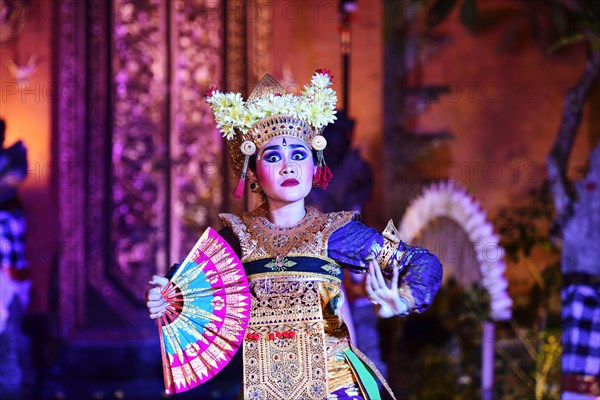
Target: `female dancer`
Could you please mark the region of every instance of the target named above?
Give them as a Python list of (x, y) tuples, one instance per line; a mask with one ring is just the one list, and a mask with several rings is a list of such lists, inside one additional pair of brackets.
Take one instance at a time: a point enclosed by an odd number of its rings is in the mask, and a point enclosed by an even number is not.
[[(375, 376), (393, 394), (373, 364), (351, 343), (347, 329), (339, 312), (343, 299), (340, 287), (344, 267), (356, 273), (366, 273), (366, 291), (378, 315), (383, 318), (423, 311), (429, 306), (441, 282), (442, 268), (437, 258), (425, 249), (410, 246), (400, 241), (392, 223), (381, 234), (359, 222), (355, 212), (324, 213), (305, 205), (305, 199), (314, 185), (326, 186), (331, 176), (321, 154), (327, 143), (320, 134), (323, 127), (334, 120), (336, 97), (332, 89), (328, 71), (319, 69), (300, 96), (286, 94), (284, 88), (268, 75), (259, 83), (246, 103), (240, 95), (212, 90), (207, 99), (215, 114), (217, 125), (227, 138), (233, 167), (240, 179), (234, 195), (242, 196), (247, 175), (251, 190), (262, 194), (266, 202), (253, 211), (240, 215), (220, 214), (225, 227), (219, 232), (239, 255), (248, 279), (251, 295), (251, 316), (243, 346), (243, 398), (256, 399), (380, 399)], [(152, 319), (160, 317), (168, 305), (159, 293), (168, 282), (166, 278), (154, 276), (150, 283), (158, 286), (150, 291), (147, 304)]]

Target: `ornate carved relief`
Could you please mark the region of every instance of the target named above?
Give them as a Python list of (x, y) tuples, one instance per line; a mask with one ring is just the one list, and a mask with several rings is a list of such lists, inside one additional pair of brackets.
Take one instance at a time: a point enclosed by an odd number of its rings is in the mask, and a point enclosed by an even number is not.
[[(224, 81), (224, 48), (223, 3), (211, 0), (177, 1), (136, 0), (108, 3), (102, 0), (62, 1), (56, 43), (58, 63), (56, 75), (59, 87), (73, 90), (62, 90), (55, 108), (58, 165), (69, 170), (57, 174), (62, 247), (59, 264), (61, 326), (65, 337), (110, 340), (141, 338), (155, 335), (155, 330), (142, 305), (148, 278), (191, 247), (200, 231), (209, 225), (216, 226), (218, 212), (223, 210), (223, 144), (203, 96), (208, 86)], [(240, 31), (240, 43), (246, 44), (244, 31)], [(245, 65), (236, 72), (245, 77)], [(241, 59), (246, 55), (230, 55)]]
[(225, 55), (226, 59), (226, 67), (225, 90), (241, 92), (242, 96), (247, 97), (248, 92), (247, 83), (247, 71), (246, 26), (245, 8), (246, 4), (244, 0), (231, 0), (226, 3), (226, 30), (227, 50)]
[(207, 104), (204, 100), (204, 93), (213, 85), (221, 86), (223, 65), (223, 28), (222, 9), (220, 3), (209, 0), (185, 1), (180, 0), (171, 2), (171, 59), (172, 77), (171, 84), (172, 92), (170, 140), (171, 148), (171, 259), (176, 260), (185, 256), (185, 252), (192, 248), (200, 233), (208, 226), (218, 227), (218, 216), (223, 196), (223, 168), (222, 164), (223, 140), (215, 127), (214, 120)]
[[(248, 76), (247, 87), (247, 94), (251, 92), (262, 77), (267, 73), (272, 72), (272, 28), (274, 15), (275, 3), (270, 0), (257, 0), (250, 5), (246, 4), (247, 14), (245, 17), (245, 25), (246, 34), (241, 37), (247, 49), (247, 67), (244, 72)], [(247, 200), (246, 208), (250, 210), (254, 209), (260, 205), (264, 200), (261, 195), (253, 194), (248, 189), (246, 198)]]
[[(240, 92), (245, 98), (249, 92), (247, 89), (247, 79), (246, 24), (245, 11), (247, 3), (243, 0), (232, 0), (226, 2), (225, 35), (226, 40), (224, 90)], [(223, 211), (235, 213), (242, 213), (245, 209), (245, 205), (247, 198), (239, 200), (233, 198), (232, 193), (235, 186), (239, 178), (235, 176), (231, 171), (230, 161), (228, 155), (224, 159), (224, 168), (226, 179), (224, 185)]]
[(267, 73), (271, 73), (272, 61), (272, 23), (274, 3), (270, 0), (257, 0), (255, 4), (256, 10), (254, 18), (249, 18), (248, 27), (249, 66), (249, 82), (252, 87)]
[[(167, 217), (165, 161), (167, 157), (166, 95), (167, 53), (166, 10), (168, 2), (145, 0), (125, 3), (113, 2), (112, 61), (114, 91), (112, 145), (112, 201), (110, 238), (114, 248), (114, 259), (109, 264), (112, 276), (123, 287), (138, 300), (142, 301), (148, 277), (154, 273), (157, 265), (166, 265), (166, 247), (165, 226)], [(102, 290), (111, 290), (108, 285)]]

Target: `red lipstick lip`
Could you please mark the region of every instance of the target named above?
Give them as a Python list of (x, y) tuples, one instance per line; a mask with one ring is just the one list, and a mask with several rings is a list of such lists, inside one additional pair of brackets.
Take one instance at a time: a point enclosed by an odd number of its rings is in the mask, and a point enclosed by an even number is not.
[(280, 185), (285, 187), (290, 186), (295, 186), (299, 184), (299, 181), (295, 179), (287, 179)]

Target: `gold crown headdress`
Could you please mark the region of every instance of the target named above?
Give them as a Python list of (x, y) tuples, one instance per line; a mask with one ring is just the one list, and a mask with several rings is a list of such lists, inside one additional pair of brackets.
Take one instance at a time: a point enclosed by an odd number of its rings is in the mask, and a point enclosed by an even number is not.
[(327, 144), (325, 139), (321, 134), (324, 127), (335, 120), (337, 96), (334, 90), (330, 88), (332, 78), (328, 70), (320, 69), (313, 75), (310, 85), (306, 85), (300, 95), (289, 94), (274, 78), (267, 74), (261, 79), (245, 103), (240, 93), (223, 93), (212, 87), (205, 98), (212, 108), (219, 129), (228, 140), (228, 145), (234, 171), (240, 178), (233, 195), (242, 198), (249, 160), (263, 144), (276, 137), (289, 136), (302, 140), (317, 152), (318, 165), (314, 180), (319, 187), (326, 188), (332, 175), (323, 158), (323, 150)]

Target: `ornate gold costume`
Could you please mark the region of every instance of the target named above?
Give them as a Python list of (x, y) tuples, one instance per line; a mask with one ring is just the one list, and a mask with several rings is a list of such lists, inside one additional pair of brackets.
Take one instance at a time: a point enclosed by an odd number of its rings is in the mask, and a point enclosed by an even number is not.
[[(373, 364), (350, 343), (348, 330), (339, 312), (344, 299), (340, 287), (344, 266), (354, 271), (366, 272), (370, 260), (380, 260), (383, 276), (390, 278), (394, 269), (399, 269), (399, 291), (408, 306), (406, 313), (423, 311), (429, 305), (441, 281), (441, 267), (436, 258), (424, 250), (407, 246), (398, 239), (395, 230), (386, 229), (385, 236), (355, 220), (356, 212), (323, 213), (309, 206), (304, 218), (293, 227), (277, 227), (268, 220), (266, 204), (256, 210), (242, 215), (221, 214), (226, 234), (236, 245), (247, 276), (252, 299), (250, 320), (243, 348), (244, 366), (244, 397), (251, 399), (324, 399), (332, 395), (359, 397), (358, 388), (363, 399), (380, 398), (375, 374), (394, 398), (391, 391)], [(317, 70), (310, 82), (298, 96), (285, 93), (281, 85), (268, 75), (261, 80), (246, 102), (237, 94), (211, 90), (206, 99), (213, 110), (218, 127), (228, 140), (233, 169), (240, 177), (234, 191), (236, 197), (243, 196), (247, 171), (260, 148), (274, 138), (293, 137), (304, 142), (316, 155), (316, 166), (312, 184), (325, 189), (332, 175), (323, 158), (326, 142), (321, 129), (335, 120), (336, 93), (331, 89), (331, 73), (326, 70)]]
[[(356, 272), (366, 272), (370, 260), (380, 260), (383, 276), (390, 278), (394, 268), (399, 270), (399, 292), (409, 306), (405, 313), (423, 311), (430, 304), (441, 282), (441, 266), (436, 258), (425, 250), (408, 246), (398, 240), (395, 230), (386, 229), (385, 236), (355, 220), (356, 212), (323, 213), (312, 207), (306, 208), (306, 216), (293, 227), (279, 227), (268, 221), (266, 204), (253, 211), (242, 215), (224, 214), (219, 215), (226, 226), (221, 232), (240, 258), (247, 276), (251, 299), (250, 319), (243, 347), (243, 398), (267, 400), (325, 399), (334, 396), (373, 399), (380, 397), (375, 374), (394, 399), (390, 388), (372, 363), (350, 343), (348, 330), (339, 311), (345, 298), (340, 288), (344, 267)], [(304, 141), (310, 150), (316, 152), (316, 166), (312, 184), (325, 189), (332, 176), (322, 156), (327, 142), (321, 135), (322, 128), (335, 120), (336, 94), (331, 88), (331, 73), (326, 70), (318, 70), (299, 96), (284, 93), (283, 89), (270, 75), (263, 78), (246, 102), (237, 94), (211, 90), (207, 97), (220, 130), (227, 137), (233, 169), (240, 176), (233, 195), (241, 198), (244, 192), (247, 170), (260, 147), (277, 137), (292, 137)]]
[[(357, 381), (342, 351), (349, 348), (348, 331), (338, 311), (344, 299), (340, 287), (341, 268), (333, 259), (327, 258), (327, 242), (332, 233), (352, 220), (356, 213), (348, 212), (324, 214), (310, 206), (303, 220), (292, 228), (283, 228), (272, 225), (266, 218), (266, 207), (262, 207), (241, 217), (230, 214), (222, 214), (221, 218), (233, 231), (239, 239), (242, 250), (241, 260), (244, 264), (262, 261), (262, 267), (270, 272), (253, 273), (247, 270), (252, 297), (252, 308), (247, 340), (244, 344), (244, 393), (247, 398), (274, 399), (288, 398), (299, 399), (325, 399), (329, 393)], [(312, 271), (302, 271), (302, 262), (306, 257), (321, 264)], [(289, 337), (278, 337), (277, 333), (287, 332)], [(271, 267), (274, 262), (280, 264), (279, 268)], [(337, 268), (338, 275), (330, 273)]]
[(270, 223), (266, 216), (267, 212), (266, 205), (262, 204), (259, 208), (240, 217), (232, 214), (221, 214), (220, 216), (224, 223), (231, 228), (239, 239), (242, 249), (241, 263), (267, 258), (269, 259), (296, 256), (316, 257), (326, 259), (335, 262), (327, 257), (327, 241), (332, 233), (352, 220), (355, 216), (356, 212), (344, 212), (324, 214), (313, 207), (308, 207), (305, 217), (296, 225), (292, 227), (279, 227)]

